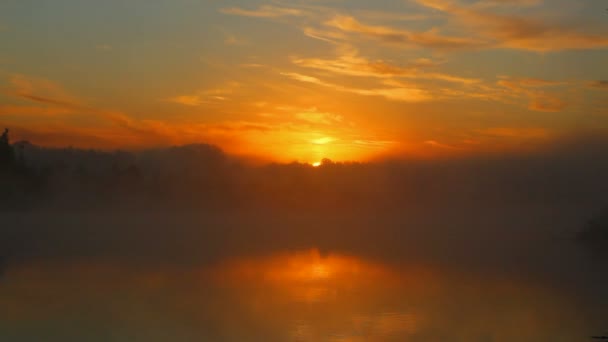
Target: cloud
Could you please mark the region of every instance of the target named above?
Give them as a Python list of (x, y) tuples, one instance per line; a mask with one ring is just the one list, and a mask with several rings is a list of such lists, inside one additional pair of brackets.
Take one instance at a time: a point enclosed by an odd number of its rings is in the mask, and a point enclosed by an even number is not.
[[(390, 79), (395, 78), (428, 79), (467, 85), (474, 84), (482, 81), (478, 79), (468, 78), (434, 72), (428, 72), (427, 69), (439, 66), (442, 63), (423, 58), (417, 59), (403, 65), (397, 65), (381, 60), (369, 60), (359, 55), (357, 50), (349, 46), (341, 46), (337, 51), (338, 57), (333, 59), (311, 58), (304, 58), (292, 57), (291, 62), (300, 67), (326, 71), (339, 75), (380, 78), (386, 79), (385, 84), (390, 85), (391, 83)], [(392, 82), (393, 85), (399, 82)], [(404, 87), (401, 82), (400, 87)]]
[(332, 137), (323, 137), (321, 138), (315, 139), (311, 141), (313, 144), (318, 145), (325, 145), (333, 142), (337, 140), (336, 139)]
[(546, 128), (530, 127), (493, 127), (475, 131), (474, 135), (478, 137), (491, 138), (545, 138), (549, 137), (550, 133)]
[(311, 38), (323, 41), (329, 43), (334, 44), (338, 44), (338, 41), (344, 41), (348, 39), (347, 35), (342, 32), (338, 31), (332, 31), (310, 27), (303, 27), (303, 33), (307, 36)]
[(23, 118), (27, 116), (34, 117), (41, 117), (39, 116), (51, 117), (59, 115), (65, 115), (73, 113), (73, 110), (67, 108), (52, 106), (54, 107), (44, 106), (28, 106), (8, 105), (0, 106), (0, 116), (14, 116)]
[(228, 100), (228, 96), (234, 93), (241, 85), (237, 82), (229, 82), (219, 87), (210, 89), (206, 89), (198, 91), (193, 94), (178, 95), (164, 99), (165, 101), (186, 106), (199, 106), (220, 101), (224, 101)]
[(423, 74), (418, 74), (413, 77), (422, 78), (434, 79), (454, 83), (458, 83), (467, 85), (472, 84), (476, 84), (482, 81), (476, 78), (469, 78), (452, 75), (447, 74), (435, 73), (421, 73)]
[(70, 94), (61, 86), (49, 80), (17, 74), (10, 77), (9, 81), (10, 87), (7, 92), (8, 95), (42, 104), (72, 108), (78, 108), (82, 106), (81, 100), (80, 100), (75, 96)]
[(350, 16), (338, 15), (325, 23), (327, 26), (335, 28), (348, 33), (354, 33), (359, 34), (367, 38), (386, 43), (400, 45), (404, 47), (418, 47), (445, 50), (451, 50), (477, 48), (484, 46), (487, 42), (475, 38), (463, 37), (447, 36), (440, 34), (438, 29), (433, 29), (423, 32), (415, 32), (383, 26), (367, 25)]
[(432, 16), (427, 14), (418, 13), (414, 14), (410, 13), (390, 12), (383, 11), (365, 10), (354, 11), (357, 17), (378, 21), (415, 21), (426, 20), (432, 18)]
[(516, 91), (523, 91), (528, 88), (537, 88), (558, 86), (567, 84), (566, 82), (558, 81), (547, 80), (535, 78), (519, 78), (517, 79), (504, 76), (497, 82), (501, 86), (509, 88)]
[(557, 112), (561, 111), (569, 105), (566, 102), (558, 97), (545, 94), (536, 94), (531, 96), (531, 100), (528, 108), (535, 111), (550, 112)]
[(441, 143), (435, 140), (428, 140), (423, 143), (425, 144), (432, 147), (437, 148), (451, 150), (456, 150), (460, 149), (459, 147)]
[(237, 7), (224, 8), (220, 9), (220, 12), (225, 14), (241, 16), (261, 18), (274, 18), (288, 16), (301, 16), (305, 14), (302, 10), (291, 8), (271, 6), (269, 5), (263, 5), (256, 9), (252, 10), (244, 9)]
[(257, 63), (246, 63), (238, 65), (243, 68), (262, 68), (266, 67), (265, 65)]
[[(349, 40), (357, 36), (372, 40), (405, 48), (424, 48), (445, 51), (484, 49), (512, 49), (542, 52), (582, 49), (596, 49), (608, 47), (608, 37), (600, 32), (594, 33), (584, 26), (561, 22), (548, 22), (540, 12), (536, 16), (517, 14), (510, 14), (504, 10), (537, 7), (543, 0), (483, 0), (470, 4), (462, 4), (456, 1), (446, 0), (414, 0), (419, 4), (451, 16), (445, 27), (436, 27), (423, 31), (416, 31), (384, 25), (373, 25), (360, 21), (389, 22), (395, 21), (428, 20), (434, 18), (437, 14), (428, 14), (394, 13), (379, 11), (354, 11), (356, 16), (341, 14), (335, 9), (314, 7), (314, 6), (295, 8), (268, 5), (264, 5), (254, 9), (245, 9), (238, 7), (222, 8), (221, 12), (226, 14), (262, 18), (270, 18), (307, 16), (318, 23), (331, 15), (329, 20), (324, 20), (322, 28), (315, 28), (309, 23), (302, 29), (306, 36), (335, 44)], [(458, 32), (450, 35), (443, 32)]]
[(589, 34), (577, 31), (571, 28), (547, 24), (536, 19), (492, 14), (480, 14), (474, 13), (468, 16), (468, 23), (477, 28), (498, 42), (498, 46), (507, 48), (527, 50), (542, 52), (576, 49), (588, 49), (608, 47), (608, 38), (600, 35)]
[(402, 75), (413, 72), (413, 68), (395, 66), (383, 61), (369, 61), (365, 59), (354, 56), (341, 56), (337, 59), (301, 58), (293, 58), (292, 63), (301, 67), (310, 68), (328, 71), (339, 74), (354, 76), (383, 77), (389, 77)]
[(298, 81), (302, 82), (311, 83), (327, 87), (336, 88), (337, 86), (330, 83), (324, 82), (319, 79), (315, 77), (310, 76), (297, 73), (289, 72), (283, 72), (285, 73), (280, 73), (283, 75)]
[(337, 49), (338, 58), (334, 59), (306, 58), (291, 57), (292, 63), (301, 67), (316, 69), (349, 76), (383, 77), (405, 76), (414, 74), (418, 69), (431, 67), (439, 65), (438, 63), (422, 58), (414, 61), (404, 66), (399, 66), (380, 60), (372, 61), (360, 56), (357, 49), (347, 46), (342, 46)]
[(340, 124), (344, 123), (344, 118), (340, 115), (329, 112), (320, 111), (317, 107), (306, 108), (284, 107), (278, 107), (278, 109), (284, 112), (293, 113), (293, 117), (298, 121), (300, 121), (311, 124), (320, 125), (333, 125)]
[(558, 112), (564, 110), (569, 104), (558, 95), (547, 92), (544, 88), (550, 87), (563, 86), (568, 84), (565, 82), (555, 81), (533, 78), (523, 78), (519, 79), (515, 78), (503, 77), (496, 83), (500, 86), (510, 89), (514, 94), (528, 97), (529, 101), (528, 109), (535, 111), (550, 112)]
[[(478, 7), (461, 5), (453, 1), (439, 0), (417, 0), (417, 2), (427, 7), (442, 11), (453, 16), (460, 25), (488, 42), (487, 48), (504, 48), (544, 52), (579, 49), (592, 49), (608, 47), (608, 38), (604, 35), (588, 33), (583, 31), (580, 26), (575, 27), (564, 24), (544, 22), (539, 17), (530, 17), (495, 13)], [(512, 4), (532, 4), (536, 2), (524, 0), (520, 1), (499, 1), (499, 3)]]
[[(57, 130), (78, 138), (91, 137), (83, 140), (94, 145), (90, 147), (98, 147), (102, 144), (122, 144), (126, 146), (139, 146), (157, 144), (162, 141), (175, 141), (175, 129), (170, 125), (161, 121), (149, 120), (138, 120), (118, 111), (112, 111), (92, 106), (83, 99), (71, 94), (60, 85), (52, 81), (40, 78), (22, 75), (12, 75), (9, 80), (10, 88), (6, 91), (8, 95), (37, 104), (24, 106), (15, 105), (9, 106), (0, 106), (0, 113), (10, 126), (21, 127), (25, 121), (28, 130), (34, 132), (39, 131), (41, 136), (53, 137), (48, 131), (53, 127)], [(86, 126), (79, 122), (79, 117), (86, 117)], [(70, 116), (57, 121), (56, 115)], [(68, 140), (63, 138), (55, 141), (62, 142)]]
[[(367, 132), (360, 131), (338, 114), (316, 108), (298, 107), (282, 108), (280, 114), (258, 120), (230, 120), (208, 123), (186, 121), (136, 118), (124, 112), (94, 107), (70, 94), (59, 85), (48, 80), (20, 76), (12, 78), (11, 87), (7, 90), (8, 94), (35, 104), (23, 105), (0, 105), (0, 121), (14, 129), (16, 139), (25, 139), (51, 146), (62, 146), (71, 145), (89, 148), (135, 148), (187, 144), (204, 141), (219, 145), (234, 153), (241, 154), (259, 153), (277, 158), (307, 157), (311, 160), (322, 158), (324, 151), (332, 151), (333, 156), (370, 154), (386, 145), (362, 146), (355, 141), (384, 141)], [(199, 91), (193, 95), (176, 96), (170, 100), (184, 105), (197, 106), (210, 99), (217, 99), (232, 93), (241, 85), (236, 82), (229, 82), (218, 87)], [(56, 115), (73, 115), (68, 119), (57, 120)], [(325, 137), (330, 137), (334, 140), (318, 144)], [(316, 81), (301, 74), (301, 80)], [(79, 117), (86, 117), (86, 121), (80, 120)], [(312, 144), (319, 148), (311, 149)]]
[(249, 43), (247, 41), (243, 39), (231, 34), (227, 34), (224, 40), (224, 42), (226, 45), (233, 46), (241, 46), (246, 45)]
[(597, 89), (608, 90), (608, 80), (597, 80), (599, 81), (594, 81), (589, 83), (589, 87), (591, 87)]
[(167, 99), (167, 101), (187, 106), (199, 106), (205, 103), (200, 95), (181, 95), (173, 97)]
[(475, 7), (479, 8), (490, 7), (530, 7), (537, 6), (543, 3), (543, 0), (483, 0), (476, 2)]
[(371, 96), (381, 96), (387, 99), (395, 101), (410, 102), (417, 102), (428, 101), (432, 99), (431, 95), (426, 91), (421, 89), (413, 88), (379, 88), (377, 89), (354, 89), (350, 90), (351, 92), (362, 95)]
[(418, 102), (431, 100), (430, 94), (426, 91), (421, 89), (401, 87), (397, 88), (375, 88), (369, 89), (353, 88), (339, 85), (323, 81), (315, 77), (291, 72), (280, 73), (288, 77), (301, 82), (310, 83), (333, 89), (338, 91), (367, 96), (376, 96), (383, 97), (389, 100), (405, 102)]

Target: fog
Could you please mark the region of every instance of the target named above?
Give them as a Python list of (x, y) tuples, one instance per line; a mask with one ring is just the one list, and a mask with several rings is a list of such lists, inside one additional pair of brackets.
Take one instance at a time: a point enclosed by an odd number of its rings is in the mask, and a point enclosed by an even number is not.
[(130, 152), (105, 152), (70, 148), (50, 149), (24, 143), (15, 144), (17, 168), (4, 172), (2, 207), (3, 259), (84, 257), (154, 259), (178, 259), (182, 262), (195, 262), (233, 248), (237, 251), (315, 247), (330, 251), (335, 248), (374, 253), (446, 253), (461, 249), (467, 253), (484, 255), (484, 261), (505, 247), (507, 254), (517, 253), (505, 245), (525, 246), (547, 240), (572, 240), (589, 219), (602, 212), (608, 205), (608, 144), (598, 140), (558, 145), (541, 153), (495, 157), (474, 157), (433, 160), (394, 160), (370, 163), (337, 163), (327, 160), (318, 168), (299, 163), (254, 166), (225, 154), (217, 147), (203, 144)]
[(219, 148), (204, 144), (126, 152), (91, 151), (73, 148), (51, 149), (24, 143), (14, 144), (14, 156), (2, 171), (2, 192), (0, 220), (0, 283), (10, 283), (12, 275), (35, 264), (37, 269), (52, 269), (58, 265), (104, 265), (141, 270), (192, 270), (216, 265), (227, 259), (254, 257), (317, 248), (322, 256), (351, 255), (382, 264), (397, 267), (413, 264), (490, 277), (522, 278), (543, 288), (577, 294), (576, 301), (582, 306), (605, 307), (608, 303), (603, 288), (607, 281), (605, 247), (596, 248), (575, 238), (588, 220), (604, 212), (608, 206), (608, 144), (601, 139), (563, 143), (536, 153), (431, 160), (397, 159), (365, 163), (342, 163), (327, 160), (318, 168), (302, 163), (254, 165), (223, 153)]

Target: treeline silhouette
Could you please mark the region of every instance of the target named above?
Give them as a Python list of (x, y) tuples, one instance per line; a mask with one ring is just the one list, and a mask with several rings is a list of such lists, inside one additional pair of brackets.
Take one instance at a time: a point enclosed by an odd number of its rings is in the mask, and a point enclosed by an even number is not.
[(578, 142), (533, 155), (481, 157), (444, 160), (397, 160), (368, 163), (345, 162), (337, 163), (326, 158), (318, 169), (306, 163), (273, 164), (254, 166), (223, 153), (218, 147), (206, 144), (196, 144), (132, 152), (120, 151), (111, 152), (70, 148), (45, 148), (24, 141), (11, 144), (7, 129), (0, 140), (0, 210), (42, 208), (157, 208), (175, 210), (196, 208), (227, 209), (262, 206), (273, 208), (290, 208), (334, 211), (339, 210), (394, 210), (415, 209), (426, 210), (470, 204), (482, 209), (505, 205), (536, 205), (549, 207), (563, 204), (587, 206), (591, 212), (607, 205), (608, 182), (604, 178), (608, 172), (608, 145), (604, 141)]
[(44, 184), (47, 177), (44, 173), (47, 170), (38, 170), (41, 172), (36, 172), (32, 169), (27, 167), (24, 158), (22, 144), (10, 145), (9, 130), (5, 129), (0, 139), (0, 208), (7, 209), (13, 209), (25, 206), (29, 202), (33, 200), (43, 193)]
[(24, 141), (11, 144), (7, 128), (0, 142), (0, 182), (1, 190), (0, 209), (53, 208), (94, 208), (111, 206), (134, 205), (155, 202), (183, 204), (187, 202), (202, 205), (214, 203), (218, 204), (228, 199), (227, 183), (231, 166), (224, 154), (216, 147), (204, 144), (175, 147), (164, 150), (149, 150), (138, 154), (124, 151), (109, 152), (68, 148), (44, 148)]

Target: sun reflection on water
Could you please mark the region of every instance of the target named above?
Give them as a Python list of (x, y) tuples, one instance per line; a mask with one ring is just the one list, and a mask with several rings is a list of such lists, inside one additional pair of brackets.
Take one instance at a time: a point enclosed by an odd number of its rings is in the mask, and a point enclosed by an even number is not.
[(401, 288), (405, 285), (417, 292), (432, 288), (429, 275), (419, 270), (413, 270), (408, 277), (393, 272), (387, 267), (350, 256), (334, 255), (323, 255), (314, 249), (306, 252), (278, 254), (270, 257), (231, 261), (222, 266), (221, 281), (237, 284), (247, 284), (251, 287), (259, 287), (260, 291), (247, 296), (258, 298), (265, 295), (267, 303), (282, 303), (283, 310), (291, 311), (292, 320), (290, 337), (296, 341), (367, 341), (371, 337), (403, 336), (414, 333), (422, 320), (421, 315), (410, 310), (400, 310), (398, 306), (392, 307), (390, 298), (386, 298), (387, 289)]
[(141, 267), (110, 263), (58, 264), (30, 264), (11, 270), (2, 285), (0, 321), (11, 323), (2, 327), (34, 327), (42, 321), (55, 322), (57, 326), (73, 326), (78, 313), (93, 309), (101, 325), (123, 332), (123, 326), (112, 327), (117, 317), (128, 323), (129, 333), (152, 336), (140, 340), (157, 341), (155, 332), (187, 333), (192, 335), (175, 340), (230, 341), (445, 341), (449, 335), (460, 341), (548, 341), (557, 336), (569, 341), (585, 335), (588, 330), (586, 320), (565, 296), (521, 279), (462, 271), (418, 262), (380, 263), (359, 257), (322, 253), (311, 251), (276, 254), (264, 257), (237, 258), (212, 265), (189, 267)]

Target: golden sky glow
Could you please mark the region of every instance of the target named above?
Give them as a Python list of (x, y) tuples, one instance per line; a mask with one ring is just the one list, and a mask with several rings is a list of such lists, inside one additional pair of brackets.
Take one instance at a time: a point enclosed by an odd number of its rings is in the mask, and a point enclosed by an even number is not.
[(202, 142), (216, 144), (228, 152), (279, 161), (364, 160), (393, 155), (437, 156), (518, 150), (568, 136), (608, 128), (608, 68), (608, 19), (602, 3), (596, 1), (488, 0), (313, 1), (309, 0), (269, 1), (105, 1), (101, 2), (66, 0), (33, 2), (10, 0), (0, 3), (0, 88), (0, 124), (13, 128), (15, 137), (43, 145), (106, 148), (138, 148)]

